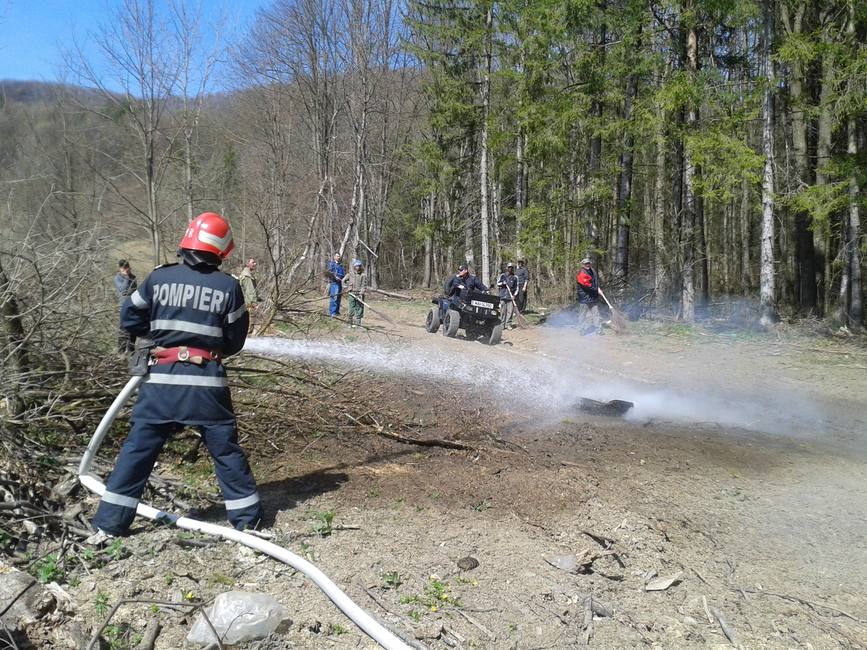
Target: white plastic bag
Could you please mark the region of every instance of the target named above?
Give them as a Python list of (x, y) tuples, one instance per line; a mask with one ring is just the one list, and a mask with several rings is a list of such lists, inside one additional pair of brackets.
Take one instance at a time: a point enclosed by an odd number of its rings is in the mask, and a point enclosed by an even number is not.
[[(234, 591), (219, 594), (212, 605), (205, 609), (208, 618), (219, 636), (222, 643), (230, 645), (266, 637), (278, 627), (288, 616), (286, 609), (269, 594)], [(201, 646), (211, 645), (216, 642), (213, 631), (199, 612), (186, 640)]]

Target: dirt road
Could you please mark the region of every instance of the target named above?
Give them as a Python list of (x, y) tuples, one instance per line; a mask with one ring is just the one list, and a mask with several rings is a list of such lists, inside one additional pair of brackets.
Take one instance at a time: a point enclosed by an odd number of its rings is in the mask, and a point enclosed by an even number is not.
[[(309, 557), (372, 613), (427, 648), (659, 648), (856, 648), (867, 647), (867, 371), (867, 352), (855, 342), (834, 343), (787, 330), (776, 336), (643, 324), (622, 337), (579, 338), (569, 326), (508, 331), (497, 348), (424, 332), (424, 304), (378, 304), (398, 325), (370, 316), (366, 331), (331, 322), (282, 349), (289, 357), (345, 369), (339, 388), (354, 395), (368, 432), (318, 437), (315, 432), (246, 440), (278, 542)], [(374, 647), (302, 575), (224, 543), (183, 549), (172, 544), (178, 533), (165, 529), (135, 535), (126, 543), (145, 560), (118, 564), (115, 573), (84, 579), (76, 593), (85, 604), (98, 592), (168, 598), (191, 592), (204, 599), (231, 588), (271, 592), (289, 607), (293, 623), (254, 648)], [(632, 400), (636, 405), (627, 420), (593, 418), (571, 407), (581, 397)], [(376, 435), (377, 427), (409, 437), (460, 440), (469, 450), (408, 446)], [(185, 625), (172, 620), (158, 639), (157, 648), (181, 648)], [(328, 519), (328, 535), (313, 535), (310, 524)], [(463, 571), (457, 563), (469, 555), (479, 565)], [(141, 625), (147, 613), (129, 611), (129, 622)], [(281, 342), (259, 341), (257, 351), (277, 349)], [(347, 420), (343, 413), (323, 413), (323, 417)], [(83, 621), (97, 618), (84, 607)], [(727, 639), (719, 619), (736, 639)], [(664, 589), (648, 591), (656, 579)]]

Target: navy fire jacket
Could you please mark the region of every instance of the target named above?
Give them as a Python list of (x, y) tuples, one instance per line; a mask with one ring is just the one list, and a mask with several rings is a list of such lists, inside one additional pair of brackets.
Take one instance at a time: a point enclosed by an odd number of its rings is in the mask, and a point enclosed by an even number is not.
[[(236, 279), (213, 266), (181, 263), (157, 267), (137, 290), (126, 299), (121, 310), (121, 325), (132, 334), (151, 337), (155, 345), (165, 347), (187, 346), (220, 352), (225, 356), (235, 354), (243, 348), (249, 324), (249, 317), (240, 284)], [(139, 387), (139, 396), (132, 412), (132, 420), (158, 423), (177, 422), (189, 425), (234, 421), (235, 416), (224, 368), (219, 362), (211, 360), (200, 366), (186, 361), (153, 366)]]

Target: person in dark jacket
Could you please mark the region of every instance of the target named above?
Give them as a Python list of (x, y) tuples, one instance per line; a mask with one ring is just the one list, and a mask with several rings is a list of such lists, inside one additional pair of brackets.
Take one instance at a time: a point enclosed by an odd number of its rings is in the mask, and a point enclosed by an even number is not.
[(455, 296), (459, 296), (460, 292), (464, 289), (474, 290), (488, 293), (489, 289), (479, 280), (477, 276), (471, 274), (469, 268), (466, 264), (461, 264), (456, 275), (451, 277), (445, 284), (444, 292), (446, 297), (451, 298)]
[(518, 259), (518, 266), (515, 273), (517, 278), (518, 286), (518, 291), (516, 295), (516, 308), (523, 314), (527, 308), (527, 294), (529, 282), (529, 272), (526, 266), (526, 261)]
[(237, 529), (256, 528), (263, 515), (256, 483), (246, 458), (238, 442), (235, 414), (221, 358), (240, 352), (247, 336), (249, 316), (239, 281), (217, 268), (234, 247), (230, 225), (217, 213), (204, 213), (191, 222), (180, 244), (180, 263), (157, 267), (125, 301), (122, 308), (122, 323), (128, 332), (153, 340), (150, 369), (140, 386), (138, 398), (132, 410), (130, 432), (120, 452), (92, 523), (104, 535), (126, 535), (131, 524), (139, 501), (160, 450), (171, 435), (189, 426), (199, 430), (214, 462), (229, 521)]
[[(137, 281), (136, 277), (132, 272), (129, 262), (125, 259), (118, 260), (118, 270), (114, 278), (114, 285), (119, 299), (119, 303), (122, 307), (123, 301), (137, 289)], [(126, 354), (134, 351), (135, 336), (125, 330), (119, 321), (118, 332), (118, 340), (117, 351), (121, 354)]]
[(601, 318), (598, 306), (598, 281), (590, 259), (585, 257), (581, 262), (582, 268), (576, 275), (578, 299), (578, 321), (579, 329), (583, 335), (600, 334), (602, 330), (601, 323)]
[(447, 280), (444, 286), (444, 293), (445, 299), (440, 301), (440, 318), (444, 317), (446, 310), (449, 309), (449, 305), (458, 305), (461, 293), (465, 289), (488, 293), (489, 289), (476, 276), (471, 274), (468, 265), (463, 264), (459, 266), (457, 274)]
[(326, 276), (330, 279), (328, 292), (330, 297), (329, 304), (329, 315), (331, 319), (340, 314), (340, 308), (341, 298), (343, 291), (343, 280), (346, 273), (345, 268), (340, 264), (341, 257), (340, 253), (335, 252), (327, 267)]
[(518, 291), (518, 279), (515, 273), (515, 269), (514, 264), (509, 263), (499, 277), (497, 283), (499, 290), (501, 317), (501, 321), (505, 327), (512, 327), (512, 320), (514, 316), (514, 300)]

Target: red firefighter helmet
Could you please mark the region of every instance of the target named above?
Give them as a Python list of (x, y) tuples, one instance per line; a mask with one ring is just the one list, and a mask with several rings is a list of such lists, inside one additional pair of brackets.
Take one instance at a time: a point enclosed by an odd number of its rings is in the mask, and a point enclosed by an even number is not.
[(229, 223), (220, 215), (213, 212), (205, 212), (196, 217), (189, 225), (178, 248), (212, 253), (224, 260), (234, 248), (232, 232)]

